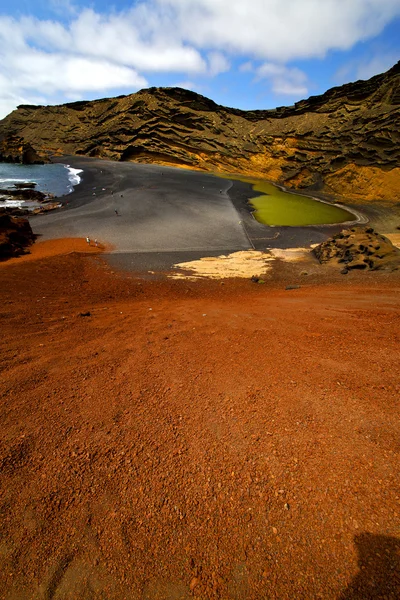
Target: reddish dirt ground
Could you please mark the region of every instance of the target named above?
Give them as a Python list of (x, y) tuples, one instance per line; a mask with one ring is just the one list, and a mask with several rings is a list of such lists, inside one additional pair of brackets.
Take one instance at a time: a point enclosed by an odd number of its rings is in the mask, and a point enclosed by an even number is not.
[(235, 599), (352, 599), (400, 597), (399, 412), (399, 364), (400, 280), (396, 275), (356, 273), (319, 284), (310, 279), (299, 289), (285, 290), (284, 273), (263, 286), (246, 281), (204, 282), (147, 281), (110, 271), (101, 257), (74, 253), (0, 265), (1, 320), (0, 545), (0, 597), (7, 599)]

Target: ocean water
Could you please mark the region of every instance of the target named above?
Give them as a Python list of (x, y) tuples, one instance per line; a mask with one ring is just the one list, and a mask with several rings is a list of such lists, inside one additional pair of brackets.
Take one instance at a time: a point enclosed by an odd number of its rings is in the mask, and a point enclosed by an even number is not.
[[(66, 164), (25, 165), (4, 163), (0, 163), (0, 189), (13, 188), (14, 183), (31, 182), (37, 183), (35, 189), (58, 197), (66, 195), (72, 192), (75, 186), (79, 184), (81, 180), (80, 174), (83, 170), (72, 168)], [(23, 202), (15, 200), (8, 200), (1, 202), (0, 206), (26, 206)]]

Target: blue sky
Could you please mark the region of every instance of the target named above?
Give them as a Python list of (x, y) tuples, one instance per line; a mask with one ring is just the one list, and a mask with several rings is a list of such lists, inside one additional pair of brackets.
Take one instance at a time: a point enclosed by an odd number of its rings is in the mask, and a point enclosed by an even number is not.
[(51, 104), (132, 93), (142, 88), (153, 86), (180, 86), (192, 89), (224, 105), (245, 109), (266, 108), (291, 104), (303, 98), (322, 93), (331, 87), (359, 79), (366, 79), (389, 68), (400, 59), (400, 0), (127, 0), (111, 3), (101, 0), (91, 2), (68, 0), (0, 0), (0, 119), (21, 103)]

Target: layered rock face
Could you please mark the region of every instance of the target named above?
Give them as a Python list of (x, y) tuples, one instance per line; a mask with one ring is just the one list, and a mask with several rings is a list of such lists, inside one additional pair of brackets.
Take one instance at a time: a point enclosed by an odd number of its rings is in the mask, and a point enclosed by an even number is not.
[[(45, 155), (39, 156), (30, 143), (28, 143), (20, 136), (17, 134), (8, 132), (4, 135), (0, 134), (0, 162), (28, 164), (43, 164), (46, 162), (50, 162), (48, 157)], [(1, 130), (1, 120), (0, 122), (0, 132)]]
[(387, 73), (332, 89), (320, 96), (311, 97), (292, 106), (268, 110), (243, 111), (223, 107), (198, 94), (178, 88), (151, 88), (128, 96), (47, 107), (21, 106), (0, 122), (0, 159), (9, 160), (22, 155), (14, 150), (29, 145), (39, 158), (46, 161), (51, 155), (73, 154), (127, 161), (153, 162), (214, 171), (235, 172), (265, 178), (296, 189), (313, 190), (353, 200), (400, 202), (400, 61)]

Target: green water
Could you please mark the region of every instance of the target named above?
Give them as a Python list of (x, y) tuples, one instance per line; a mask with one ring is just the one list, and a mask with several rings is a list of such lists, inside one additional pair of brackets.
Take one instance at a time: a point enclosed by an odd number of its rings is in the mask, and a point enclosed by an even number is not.
[(240, 179), (253, 185), (253, 190), (263, 194), (250, 200), (251, 205), (255, 208), (254, 216), (260, 223), (272, 226), (302, 226), (339, 223), (355, 220), (355, 216), (351, 213), (339, 207), (316, 200), (310, 197), (284, 192), (274, 185), (270, 183), (247, 179)]

